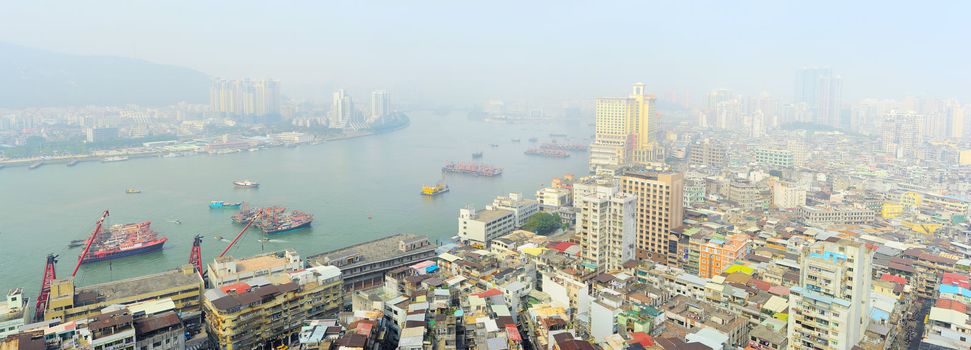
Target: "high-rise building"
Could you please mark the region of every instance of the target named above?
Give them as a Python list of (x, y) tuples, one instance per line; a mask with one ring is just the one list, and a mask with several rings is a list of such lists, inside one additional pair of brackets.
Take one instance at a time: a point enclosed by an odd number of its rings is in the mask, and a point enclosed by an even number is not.
[(964, 135), (965, 125), (965, 119), (964, 110), (960, 104), (955, 101), (951, 101), (947, 107), (947, 130), (946, 137), (956, 139), (962, 139)]
[(799, 71), (796, 82), (795, 103), (805, 103), (809, 108), (812, 115), (812, 121), (817, 124), (826, 125), (839, 128), (844, 126), (842, 122), (841, 116), (842, 78), (833, 74), (831, 68), (804, 68)]
[(844, 240), (834, 242), (821, 241), (804, 248), (800, 255), (800, 285), (792, 288), (789, 298), (790, 312), (788, 319), (788, 336), (790, 349), (828, 349), (841, 350), (854, 348), (863, 338), (870, 321), (870, 300), (873, 253), (862, 243)]
[(624, 262), (634, 259), (636, 242), (635, 227), (635, 208), (636, 198), (632, 194), (620, 192), (617, 184), (593, 184), (576, 184), (574, 188), (577, 194), (573, 204), (576, 209), (576, 236), (580, 243), (582, 257), (595, 263), (605, 271), (609, 271), (621, 268)]
[(596, 103), (595, 139), (590, 149), (590, 166), (592, 170), (602, 166), (618, 166), (630, 163), (644, 163), (654, 161), (660, 157), (661, 150), (659, 145), (660, 125), (659, 118), (656, 113), (655, 96), (646, 94), (643, 83), (635, 83), (631, 96), (624, 98), (597, 98)]
[(392, 113), (391, 104), (391, 95), (389, 91), (383, 90), (372, 91), (371, 100), (371, 119), (374, 120), (388, 115)]
[(330, 128), (344, 128), (349, 126), (355, 112), (353, 102), (350, 96), (345, 94), (345, 89), (337, 89), (332, 96), (332, 102), (330, 114)]
[(225, 116), (259, 116), (276, 115), (280, 113), (280, 85), (278, 80), (231, 80), (217, 78), (212, 81), (210, 91), (210, 111)]
[(902, 113), (891, 111), (884, 119), (881, 142), (882, 140), (883, 151), (888, 154), (897, 158), (906, 159), (913, 159), (920, 154), (919, 149), (924, 140), (925, 135), (924, 130), (924, 116), (912, 112)]
[(679, 173), (631, 173), (621, 177), (620, 190), (636, 196), (636, 218), (635, 227), (638, 252), (648, 252), (667, 255), (677, 255), (677, 247), (669, 247), (669, 241), (671, 230), (682, 226), (683, 216), (683, 175)]

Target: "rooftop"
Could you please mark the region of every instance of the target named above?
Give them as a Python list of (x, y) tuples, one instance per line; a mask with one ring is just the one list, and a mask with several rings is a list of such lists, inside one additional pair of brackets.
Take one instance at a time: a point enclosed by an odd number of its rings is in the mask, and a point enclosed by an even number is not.
[(160, 273), (145, 275), (117, 281), (109, 282), (76, 288), (76, 305), (81, 306), (106, 301), (122, 299), (147, 294), (156, 294), (167, 289), (201, 287), (201, 281), (199, 275), (192, 270), (185, 271), (181, 269), (176, 269)]
[[(361, 243), (343, 248), (307, 257), (308, 264), (312, 266), (327, 265), (333, 265), (344, 269), (377, 261), (387, 260), (426, 251), (434, 251), (435, 245), (428, 241), (426, 236), (411, 234), (397, 234), (391, 236)], [(423, 246), (418, 246), (406, 251), (401, 250), (401, 242), (425, 242)]]

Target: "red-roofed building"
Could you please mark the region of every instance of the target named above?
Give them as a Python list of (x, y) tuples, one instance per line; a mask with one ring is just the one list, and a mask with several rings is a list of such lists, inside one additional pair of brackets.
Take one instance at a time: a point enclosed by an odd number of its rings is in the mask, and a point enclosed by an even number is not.
[(641, 345), (646, 348), (654, 345), (654, 340), (650, 335), (643, 332), (631, 332), (631, 344), (636, 343)]
[(481, 298), (485, 298), (502, 295), (503, 293), (499, 290), (495, 288), (492, 288), (481, 293), (475, 294), (477, 296)]
[(242, 294), (247, 292), (251, 289), (250, 285), (244, 282), (239, 282), (227, 285), (220, 288), (221, 291), (228, 294), (231, 292), (235, 294)]
[(522, 338), (520, 334), (516, 325), (508, 324), (505, 327), (507, 334), (509, 340), (515, 342), (521, 342)]
[(888, 273), (884, 273), (879, 280), (893, 282), (902, 285), (906, 285), (908, 281), (905, 277), (894, 275)]
[(949, 309), (957, 311), (963, 313), (967, 314), (967, 305), (964, 304), (956, 300), (946, 299), (938, 299), (935, 303), (935, 307)]
[(969, 275), (956, 273), (944, 272), (941, 283), (947, 285), (959, 286), (965, 289), (971, 289), (971, 283), (969, 283)]
[(549, 244), (548, 248), (551, 249), (556, 250), (562, 253), (566, 253), (568, 249), (576, 245), (575, 243), (569, 242), (553, 242)]

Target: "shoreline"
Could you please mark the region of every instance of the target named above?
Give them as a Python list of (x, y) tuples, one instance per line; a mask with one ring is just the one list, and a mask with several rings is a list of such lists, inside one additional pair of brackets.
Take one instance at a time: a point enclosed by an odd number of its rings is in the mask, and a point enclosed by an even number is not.
[[(102, 150), (96, 151), (107, 153), (102, 155), (93, 154), (53, 157), (42, 157), (0, 160), (0, 171), (4, 168), (25, 167), (32, 170), (49, 165), (66, 165), (74, 161), (81, 163), (97, 162), (101, 163), (103, 158), (123, 156), (130, 159), (141, 158), (162, 158), (167, 154), (182, 154), (176, 157), (185, 157), (206, 155), (211, 156), (240, 153), (247, 149), (236, 149), (228, 152), (180, 151), (156, 150), (141, 152), (128, 153), (118, 150)], [(289, 144), (267, 144), (248, 150), (251, 152), (275, 148), (290, 148), (303, 145), (310, 146), (318, 145), (330, 142), (341, 141), (370, 136), (380, 135), (397, 131), (407, 128), (410, 124), (410, 120), (401, 125), (377, 131), (371, 130), (321, 138), (310, 142)]]

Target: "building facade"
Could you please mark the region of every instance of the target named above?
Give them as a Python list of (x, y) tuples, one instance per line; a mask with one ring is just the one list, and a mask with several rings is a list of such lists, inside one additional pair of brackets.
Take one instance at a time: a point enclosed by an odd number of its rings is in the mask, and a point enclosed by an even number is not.
[(622, 176), (620, 182), (620, 188), (622, 192), (633, 194), (636, 198), (636, 217), (637, 247), (639, 252), (650, 252), (660, 254), (677, 254), (677, 251), (669, 252), (669, 236), (672, 229), (681, 227), (683, 219), (683, 175), (678, 173), (635, 173)]

